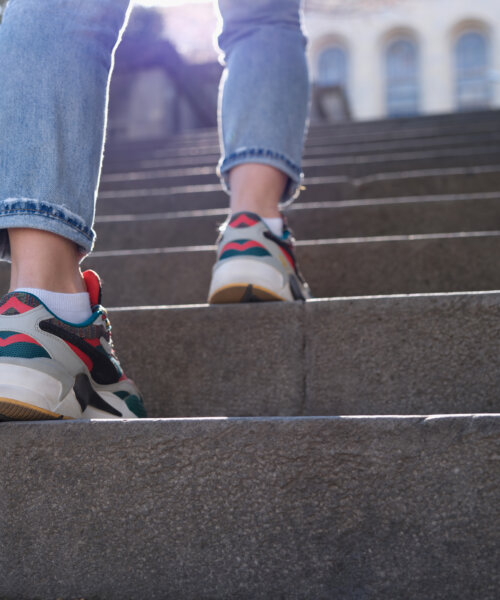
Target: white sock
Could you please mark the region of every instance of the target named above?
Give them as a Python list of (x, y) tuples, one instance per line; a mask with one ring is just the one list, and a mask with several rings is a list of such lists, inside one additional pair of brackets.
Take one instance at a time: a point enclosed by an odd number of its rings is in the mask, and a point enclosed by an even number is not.
[(272, 232), (275, 235), (280, 238), (283, 236), (283, 219), (280, 217), (276, 217), (274, 218), (262, 218), (262, 220)]
[(24, 287), (13, 290), (16, 292), (26, 292), (34, 295), (38, 298), (59, 318), (70, 323), (77, 324), (84, 322), (92, 315), (89, 296), (88, 292), (78, 293), (59, 293), (41, 289)]

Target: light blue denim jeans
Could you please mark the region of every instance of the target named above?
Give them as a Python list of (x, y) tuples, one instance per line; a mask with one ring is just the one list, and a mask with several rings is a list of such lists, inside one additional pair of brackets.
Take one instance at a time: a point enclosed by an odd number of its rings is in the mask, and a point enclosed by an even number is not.
[[(50, 231), (74, 241), (85, 255), (92, 250), (95, 237), (93, 226), (95, 203), (101, 167), (109, 85), (114, 52), (128, 17), (130, 0), (10, 0), (0, 27), (0, 259), (10, 259), (7, 228), (26, 227)], [(231, 167), (247, 162), (270, 164), (286, 173), (290, 179), (284, 201), (293, 196), (301, 179), (301, 161), (308, 100), (308, 77), (304, 53), (305, 41), (300, 25), (300, 0), (219, 0), (224, 23), (219, 43), (227, 64), (221, 98), (221, 126), (223, 149), (220, 171), (224, 180)]]
[(223, 20), (223, 28), (218, 40), (219, 47), (223, 54), (226, 66), (221, 83), (219, 110), (219, 129), (223, 154), (218, 169), (224, 186), (228, 189), (228, 173), (234, 166), (248, 162), (268, 164), (281, 170), (289, 176), (289, 182), (282, 201), (287, 201), (297, 196), (302, 176), (301, 165), (308, 108), (309, 82), (305, 52), (306, 38), (301, 28), (301, 0), (219, 0), (219, 7)]

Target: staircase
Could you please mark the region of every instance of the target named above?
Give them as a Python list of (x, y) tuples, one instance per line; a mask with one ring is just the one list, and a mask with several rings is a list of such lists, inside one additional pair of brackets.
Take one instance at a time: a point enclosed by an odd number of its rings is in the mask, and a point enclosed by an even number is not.
[[(216, 133), (208, 130), (169, 140), (108, 148), (98, 204), (96, 252), (85, 263), (102, 275), (118, 353), (127, 373), (141, 385), (151, 419), (135, 422), (4, 423), (0, 425), (0, 599), (181, 599), (497, 600), (500, 587), (500, 386), (500, 111), (322, 127), (310, 131), (305, 158), (306, 188), (288, 215), (298, 240), (298, 261), (317, 299), (306, 303), (205, 306), (217, 227), (227, 215), (227, 200), (213, 172), (218, 156)], [(0, 284), (5, 288), (8, 269), (0, 268)]]

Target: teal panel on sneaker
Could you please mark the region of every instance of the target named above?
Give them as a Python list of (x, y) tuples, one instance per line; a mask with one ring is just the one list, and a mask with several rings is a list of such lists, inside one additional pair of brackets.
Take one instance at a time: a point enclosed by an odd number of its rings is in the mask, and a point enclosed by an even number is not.
[(36, 340), (25, 334), (12, 331), (0, 331), (0, 357), (33, 358), (50, 358), (50, 355), (46, 351)]
[(118, 391), (113, 393), (124, 401), (129, 409), (140, 418), (146, 418), (147, 414), (142, 400), (139, 396), (135, 395), (122, 391)]

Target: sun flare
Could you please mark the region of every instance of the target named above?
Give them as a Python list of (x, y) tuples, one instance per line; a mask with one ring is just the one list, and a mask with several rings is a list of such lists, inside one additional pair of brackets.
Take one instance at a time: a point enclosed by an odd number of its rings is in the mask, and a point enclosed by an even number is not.
[(143, 6), (152, 7), (154, 6), (161, 7), (179, 6), (179, 5), (199, 3), (206, 4), (211, 2), (213, 0), (134, 0), (134, 4)]

